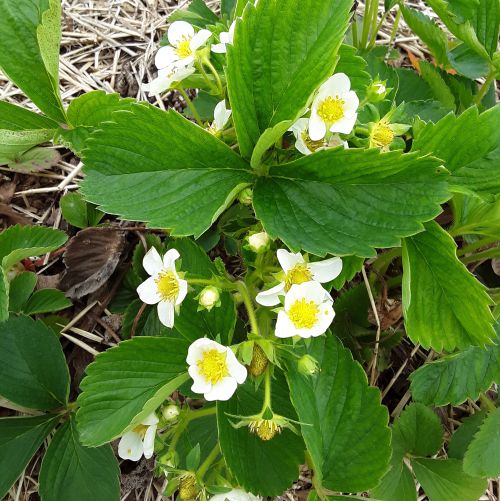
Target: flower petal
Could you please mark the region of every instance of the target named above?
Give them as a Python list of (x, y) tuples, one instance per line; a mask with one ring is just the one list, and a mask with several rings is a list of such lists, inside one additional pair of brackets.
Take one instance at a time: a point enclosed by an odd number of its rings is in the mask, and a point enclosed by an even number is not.
[(188, 285), (187, 281), (182, 279), (178, 279), (179, 291), (176, 300), (175, 304), (178, 305), (182, 303), (186, 296), (188, 291)]
[(169, 249), (163, 257), (163, 264), (165, 269), (171, 270), (171, 269), (175, 270), (175, 262), (180, 256), (179, 252), (175, 249)]
[(287, 338), (295, 336), (297, 334), (297, 330), (289, 318), (285, 311), (281, 310), (278, 314), (275, 330), (275, 336), (279, 338)]
[(149, 96), (159, 95), (169, 89), (169, 84), (165, 78), (160, 76), (150, 81), (152, 82), (146, 83), (141, 85), (141, 89), (145, 92), (147, 92)]
[(296, 301), (304, 298), (308, 301), (312, 301), (318, 304), (323, 302), (328, 293), (321, 285), (320, 283), (314, 281), (311, 281), (292, 285), (285, 297), (285, 310), (288, 311), (289, 309)]
[(144, 256), (143, 261), (143, 266), (146, 271), (149, 275), (154, 276), (158, 274), (163, 268), (163, 263), (162, 259), (160, 255), (155, 247), (151, 247), (148, 251)]
[(175, 308), (174, 304), (169, 301), (160, 301), (157, 308), (158, 310), (158, 316), (161, 323), (167, 327), (172, 328), (174, 324)]
[(298, 252), (299, 253), (293, 253), (289, 252), (285, 249), (277, 249), (277, 258), (283, 270), (286, 273), (297, 264), (304, 263), (304, 259), (302, 255)]
[(309, 122), (309, 136), (311, 140), (316, 141), (320, 140), (324, 138), (326, 133), (326, 125), (324, 121), (319, 117), (313, 106), (313, 108)]
[(211, 45), (211, 51), (215, 53), (226, 53), (226, 43), (222, 43), (222, 42), (220, 43)]
[(143, 442), (143, 446), (144, 454), (145, 458), (148, 459), (152, 457), (154, 453), (154, 446), (156, 434), (157, 425), (155, 424), (148, 427), (144, 436)]
[(199, 48), (205, 45), (208, 39), (212, 36), (212, 32), (208, 30), (204, 29), (202, 29), (198, 32), (197, 32), (191, 40), (190, 45), (191, 51), (195, 51)]
[(226, 362), (229, 370), (229, 374), (235, 379), (238, 384), (243, 384), (247, 377), (247, 370), (244, 365), (241, 364), (236, 357), (231, 349), (232, 348), (227, 348)]
[(333, 124), (330, 128), (330, 132), (335, 132), (347, 134), (351, 132), (354, 126), (357, 119), (357, 114), (355, 113), (351, 118), (345, 117), (339, 120)]
[(155, 425), (159, 423), (159, 420), (155, 413), (153, 412), (141, 421), (141, 424), (148, 426), (150, 426)]
[(274, 306), (280, 304), (279, 296), (284, 294), (285, 283), (281, 281), (281, 283), (267, 290), (258, 293), (256, 297), (256, 302), (261, 305), (271, 307), (269, 306)]
[(325, 333), (331, 324), (335, 316), (335, 313), (332, 306), (332, 303), (327, 301), (320, 305), (319, 310), (320, 310), (319, 317), (317, 324), (313, 327), (314, 333), (310, 334), (314, 337)]
[(230, 399), (236, 390), (237, 384), (236, 380), (232, 377), (226, 377), (211, 387), (213, 388), (204, 394), (204, 396), (207, 401), (226, 401)]
[(159, 69), (164, 69), (170, 66), (179, 59), (179, 57), (174, 48), (170, 46), (164, 46), (159, 49), (155, 56), (155, 66)]
[(199, 369), (196, 365), (192, 365), (188, 368), (188, 372), (192, 379), (193, 383), (191, 387), (191, 390), (196, 393), (203, 394), (211, 389), (211, 383), (206, 381), (200, 373)]
[(309, 262), (308, 267), (313, 274), (313, 279), (318, 282), (323, 283), (329, 282), (339, 276), (342, 270), (342, 260), (339, 256), (324, 260), (310, 263)]
[(119, 442), (118, 449), (118, 454), (120, 458), (128, 460), (136, 461), (140, 460), (143, 454), (143, 445), (142, 438), (137, 432), (129, 431), (122, 436)]
[(227, 123), (230, 117), (232, 112), (226, 108), (225, 100), (221, 100), (216, 106), (214, 110), (214, 122), (216, 130), (218, 131), (222, 130)]
[(196, 364), (198, 360), (200, 360), (203, 352), (213, 347), (214, 344), (218, 345), (219, 344), (210, 339), (204, 337), (195, 340), (188, 348), (188, 353), (186, 358), (186, 362), (190, 365)]
[(169, 42), (172, 46), (176, 47), (184, 40), (191, 40), (195, 34), (194, 27), (189, 23), (185, 21), (174, 21), (170, 26), (168, 30), (167, 35)]
[(332, 76), (323, 83), (319, 89), (318, 94), (322, 94), (332, 96), (342, 96), (348, 92), (349, 92), (351, 84), (349, 79), (347, 75), (343, 73), (337, 73)]
[(354, 91), (350, 91), (343, 97), (344, 101), (344, 112), (345, 116), (350, 117), (355, 113), (359, 105), (359, 99), (357, 95)]
[(159, 302), (161, 298), (158, 292), (158, 288), (154, 277), (150, 277), (136, 288), (137, 292), (141, 301), (147, 304), (155, 304)]

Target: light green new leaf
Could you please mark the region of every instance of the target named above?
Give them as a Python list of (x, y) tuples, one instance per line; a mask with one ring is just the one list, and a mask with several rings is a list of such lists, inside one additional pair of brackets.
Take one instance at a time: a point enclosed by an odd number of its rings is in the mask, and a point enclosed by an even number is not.
[(493, 478), (500, 475), (500, 407), (487, 414), (479, 430), (475, 435), (466, 452), (464, 458), (464, 470), (468, 475)]
[(72, 304), (71, 300), (66, 297), (62, 291), (55, 289), (48, 289), (39, 290), (34, 293), (23, 307), (23, 311), (28, 315), (56, 312), (70, 307)]
[(113, 114), (113, 122), (106, 122), (88, 139), (84, 157), (86, 177), (82, 184), (81, 191), (88, 200), (100, 205), (105, 212), (119, 215), (126, 219), (147, 222), (150, 227), (171, 228), (174, 235), (201, 235), (233, 200), (237, 193), (254, 179), (246, 163), (226, 145), (211, 134), (172, 111), (166, 112), (154, 107), (141, 104), (133, 104), (130, 111), (118, 111)]
[(60, 206), (64, 219), (73, 226), (80, 228), (84, 228), (97, 225), (103, 217), (104, 213), (95, 208), (93, 205), (86, 202), (80, 193), (68, 192), (60, 200)]
[(337, 491), (350, 492), (358, 492), (374, 487), (386, 471), (391, 453), (387, 410), (380, 402), (380, 394), (378, 390), (369, 386), (365, 373), (359, 364), (353, 360), (351, 353), (333, 336), (314, 338), (306, 351), (319, 362), (319, 373), (313, 376), (304, 376), (298, 371), (296, 363), (291, 363), (287, 374), (292, 402), (297, 412), (303, 437), (312, 459), (315, 478), (326, 488)]
[(452, 237), (435, 222), (431, 222), (426, 225), (426, 231), (404, 240), (403, 245), (403, 307), (407, 334), (414, 343), (419, 342), (426, 348), (431, 347), (436, 351), (462, 349), (475, 345), (491, 344), (495, 338), (493, 324), (494, 320), (489, 308), (492, 302), (483, 286), (456, 257), (456, 245)]
[[(424, 365), (410, 375), (412, 395), (414, 399), (429, 405), (441, 406), (449, 404), (458, 405), (462, 403), (468, 398), (476, 400), (481, 392), (486, 391), (494, 381), (500, 381), (500, 347), (498, 336), (495, 344), (484, 348), (472, 347), (464, 351), (446, 356), (436, 361)], [(500, 323), (496, 322), (497, 336), (500, 328)]]
[(0, 497), (2, 500), (10, 488), (26, 467), (33, 456), (49, 433), (54, 427), (59, 419), (59, 416), (49, 415), (44, 415), (33, 417), (24, 417), (0, 418), (0, 470), (2, 474), (0, 476)]
[(13, 130), (21, 131), (26, 130), (44, 129), (48, 130), (57, 128), (58, 124), (52, 120), (42, 115), (33, 112), (25, 108), (4, 101), (0, 101), (0, 129)]
[(479, 497), (483, 494), (487, 486), (487, 480), (468, 475), (463, 470), (461, 461), (454, 459), (449, 459), (443, 460), (439, 459), (419, 458), (413, 458), (411, 462), (413, 470), (418, 481), (431, 501), (450, 501), (450, 499), (464, 501), (477, 501)]
[(86, 376), (81, 384), (82, 393), (78, 397), (79, 410), (76, 416), (82, 445), (96, 447), (116, 438), (133, 427), (153, 411), (188, 378), (187, 373), (186, 357), (189, 343), (181, 339), (146, 337), (139, 337), (123, 343), (98, 355), (93, 363), (88, 366)]
[(17, 404), (28, 408), (44, 410), (56, 409), (65, 405), (67, 401), (69, 390), (69, 374), (64, 355), (59, 341), (52, 330), (41, 321), (36, 321), (26, 316), (12, 316), (5, 322), (0, 324), (0, 395)]
[[(260, 411), (264, 397), (262, 387), (257, 392), (252, 381), (247, 381), (244, 385), (240, 386), (232, 398), (226, 402), (221, 401), (217, 402), (217, 414), (219, 434), (219, 443), (227, 465), (243, 489), (256, 495), (269, 496), (279, 495), (297, 479), (299, 474), (299, 465), (304, 462), (304, 445), (301, 437), (286, 429), (268, 441), (263, 441), (246, 427), (236, 429), (231, 425), (239, 419), (226, 415), (254, 415)], [(286, 383), (281, 373), (276, 373), (272, 385), (272, 400), (273, 410), (279, 414), (292, 419), (297, 419), (289, 398)]]
[(266, 231), (274, 238), (279, 238), (292, 249), (301, 249), (320, 256), (327, 254), (369, 256), (375, 255), (374, 247), (390, 247), (399, 245), (400, 238), (422, 231), (422, 223), (435, 217), (441, 211), (440, 204), (448, 198), (444, 171), (434, 158), (396, 152), (380, 153), (378, 149), (364, 150), (352, 150), (337, 149), (318, 152), (293, 162), (270, 168), (270, 177), (259, 178), (254, 191), (254, 208)]
[(59, 501), (63, 500), (80, 501), (116, 501), (120, 500), (119, 467), (110, 444), (95, 448), (84, 447), (80, 442), (73, 415), (55, 434), (43, 458), (39, 479), (40, 484), (39, 491), (42, 501)]
[(61, 39), (61, 4), (60, 0), (48, 0), (48, 8), (42, 13), (41, 22), (37, 27), (37, 38), (41, 56), (47, 71), (52, 79), (55, 90), (58, 86), (59, 70), (59, 51)]
[(337, 60), (336, 56), (348, 25), (352, 0), (325, 0), (321, 2), (314, 0), (260, 0), (256, 7), (249, 2), (244, 10), (242, 20), (237, 20), (233, 45), (228, 46), (227, 69), (228, 92), (240, 149), (243, 157), (249, 158), (262, 132), (284, 121), (294, 121), (304, 112), (313, 93), (333, 72)]
[(472, 21), (479, 42), (483, 45), (490, 56), (492, 56), (497, 51), (500, 23), (500, 3), (496, 0), (479, 0), (479, 4), (475, 10), (475, 15)]
[(491, 193), (500, 193), (500, 126), (500, 104), (479, 115), (477, 108), (472, 108), (457, 117), (451, 113), (435, 124), (429, 123), (420, 133), (412, 145), (412, 151), (418, 151), (422, 154), (429, 153), (443, 160), (445, 166), (452, 174), (450, 182), (453, 188), (459, 191), (467, 191), (480, 194)]
[[(44, 16), (44, 12), (49, 8), (49, 3), (42, 0), (0, 0), (0, 56), (0, 66), (8, 77), (25, 92), (38, 107), (51, 118), (58, 122), (65, 122), (65, 116), (57, 85), (57, 71), (54, 76), (55, 66), (55, 58), (52, 52), (56, 35), (53, 30), (61, 30), (54, 17), (55, 11)], [(44, 21), (44, 27), (40, 28), (41, 44), (38, 35), (38, 26)], [(57, 10), (56, 1), (52, 0), (53, 8)], [(49, 68), (45, 65), (49, 62)]]
[(427, 45), (439, 64), (448, 65), (448, 59), (447, 55), (448, 49), (448, 41), (445, 32), (440, 28), (426, 15), (401, 3), (400, 6), (405, 21), (412, 31)]
[(30, 272), (22, 272), (11, 280), (9, 290), (9, 311), (20, 313), (23, 306), (34, 291), (37, 281), (37, 277), (36, 273)]
[(204, 0), (192, 0), (189, 4), (187, 8), (181, 8), (176, 10), (168, 19), (170, 23), (176, 21), (180, 20), (188, 22), (191, 24), (200, 28), (204, 28), (208, 25), (217, 23), (219, 19), (211, 9), (206, 4)]

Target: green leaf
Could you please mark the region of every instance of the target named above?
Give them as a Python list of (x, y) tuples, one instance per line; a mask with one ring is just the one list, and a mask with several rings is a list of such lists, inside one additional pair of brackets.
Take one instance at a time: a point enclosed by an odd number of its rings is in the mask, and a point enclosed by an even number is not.
[(429, 85), (433, 93), (434, 97), (446, 107), (455, 110), (455, 100), (454, 96), (440, 72), (441, 71), (427, 61), (422, 60), (418, 63), (420, 64), (421, 76)]
[[(429, 405), (443, 406), (448, 404), (459, 405), (469, 398), (476, 401), (480, 393), (487, 390), (494, 381), (500, 381), (500, 347), (497, 336), (496, 344), (484, 348), (472, 347), (464, 351), (446, 356), (434, 362), (425, 364), (410, 375), (412, 395), (414, 399)], [(496, 327), (498, 336), (500, 325), (498, 321)]]
[(188, 343), (182, 339), (145, 337), (139, 337), (122, 343), (98, 355), (93, 363), (87, 367), (87, 374), (80, 386), (82, 391), (77, 400), (80, 407), (77, 414), (77, 421), (82, 445), (96, 447), (116, 438), (133, 427), (153, 411), (188, 378), (186, 360)]
[(456, 245), (452, 237), (435, 222), (426, 224), (426, 231), (404, 240), (403, 245), (403, 307), (407, 334), (414, 343), (418, 342), (426, 348), (431, 347), (436, 351), (462, 349), (475, 345), (481, 346), (492, 343), (495, 337), (493, 326), (493, 318), (489, 306), (492, 302), (482, 285), (456, 257)]
[[(48, 34), (47, 30), (61, 29), (55, 25), (52, 14), (42, 15), (49, 7), (48, 3), (41, 0), (19, 0), (15, 2), (8, 0), (0, 0), (0, 10), (3, 14), (0, 18), (0, 66), (5, 74), (30, 97), (33, 102), (48, 116), (58, 122), (65, 122), (65, 116), (57, 85), (57, 78), (54, 79), (54, 57), (50, 50), (55, 40), (56, 33)], [(40, 46), (37, 30), (42, 22), (42, 18), (45, 24), (40, 33), (44, 40)], [(50, 68), (45, 67), (48, 60)], [(52, 5), (57, 3), (53, 0)]]
[(69, 391), (69, 374), (64, 355), (58, 339), (50, 328), (41, 321), (35, 321), (25, 316), (12, 316), (5, 322), (0, 324), (0, 394), (9, 400), (17, 404), (28, 408), (44, 410), (56, 409), (66, 404)]
[[(398, 68), (395, 70), (399, 83), (398, 90), (396, 96), (396, 104), (400, 104), (402, 102), (407, 102), (415, 100), (423, 100), (436, 99), (433, 91), (427, 82), (419, 75), (415, 71), (405, 68)], [(455, 104), (453, 101), (453, 105), (448, 109), (454, 109)]]
[(403, 123), (412, 123), (417, 117), (426, 122), (430, 121), (435, 123), (449, 113), (450, 109), (443, 106), (440, 102), (433, 100), (426, 100), (422, 101), (411, 101), (402, 104), (402, 111), (400, 121)]
[(57, 89), (59, 76), (59, 51), (61, 39), (61, 4), (60, 0), (48, 0), (48, 4), (47, 9), (42, 13), (41, 22), (37, 27), (37, 36), (40, 53), (46, 69), (53, 82), (54, 89)]
[(283, 135), (289, 128), (293, 124), (293, 120), (286, 120), (275, 125), (274, 127), (266, 129), (258, 139), (250, 159), (250, 164), (255, 170), (261, 163), (262, 158), (267, 150), (273, 146)]
[(192, 0), (186, 9), (177, 9), (168, 19), (170, 23), (179, 20), (190, 22), (189, 23), (200, 28), (204, 28), (208, 25), (217, 23), (219, 19), (211, 9), (205, 4), (204, 0)]
[(418, 480), (431, 501), (450, 501), (450, 499), (454, 499), (462, 501), (477, 501), (479, 497), (483, 494), (487, 486), (487, 480), (467, 475), (463, 470), (461, 461), (454, 459), (446, 459), (446, 460), (422, 458), (414, 458), (411, 462), (413, 470)]
[(398, 152), (381, 153), (377, 150), (343, 149), (321, 151), (290, 163), (270, 168), (270, 177), (259, 179), (254, 190), (254, 208), (266, 231), (273, 238), (280, 238), (290, 249), (302, 250), (321, 256), (327, 253), (339, 255), (353, 254), (367, 257), (375, 255), (374, 247), (390, 247), (399, 245), (401, 238), (421, 231), (422, 223), (435, 217), (441, 210), (440, 205), (448, 196), (443, 171), (436, 160), (430, 157), (423, 158)]
[(366, 71), (367, 63), (362, 57), (358, 56), (356, 48), (342, 43), (338, 52), (339, 58), (338, 62), (335, 68), (335, 73), (345, 73), (349, 78), (351, 82), (351, 89), (355, 91), (361, 100), (366, 94), (366, 88), (370, 83), (371, 79), (370, 74)]
[(234, 45), (228, 47), (226, 76), (228, 83), (228, 90), (239, 146), (243, 157), (249, 158), (262, 132), (284, 121), (294, 121), (304, 112), (313, 93), (333, 72), (339, 47), (348, 25), (352, 0), (327, 0), (319, 3), (314, 0), (260, 0), (256, 7), (249, 2), (243, 13), (243, 19), (236, 22)]
[(44, 147), (34, 147), (21, 154), (13, 161), (9, 162), (9, 168), (17, 172), (28, 173), (39, 171), (46, 169), (47, 170), (54, 166), (61, 157), (57, 150), (55, 149)]
[(95, 501), (111, 501), (120, 499), (119, 468), (111, 446), (107, 445), (96, 448), (86, 448), (80, 442), (73, 415), (55, 434), (44, 456), (40, 472), (39, 480), (40, 484), (39, 491), (42, 501), (60, 501), (64, 499), (75, 501), (87, 501), (91, 499)]
[(41, 129), (27, 130), (12, 130), (0, 129), (0, 164), (9, 164), (15, 162), (19, 156), (36, 145), (50, 140), (54, 134), (54, 130)]
[(84, 156), (86, 178), (83, 182), (81, 191), (88, 200), (100, 205), (106, 213), (120, 214), (124, 219), (146, 221), (152, 227), (171, 228), (174, 235), (200, 235), (209, 228), (218, 216), (232, 201), (238, 192), (253, 179), (247, 164), (226, 145), (209, 133), (173, 111), (165, 112), (157, 108), (135, 103), (130, 111), (120, 111), (113, 114), (113, 122), (105, 122), (88, 140)]
[(405, 21), (410, 28), (428, 47), (436, 59), (438, 63), (446, 66), (448, 63), (448, 43), (447, 36), (444, 31), (440, 28), (426, 15), (401, 3), (400, 6)]
[(0, 418), (0, 470), (2, 474), (0, 477), (0, 498), (4, 498), (10, 488), (26, 467), (33, 456), (57, 422), (60, 417), (51, 415), (44, 415), (33, 417), (24, 417)]
[(52, 120), (42, 115), (32, 112), (25, 108), (10, 103), (5, 101), (0, 101), (0, 129), (13, 130), (21, 131), (26, 130), (44, 129), (48, 130), (57, 128), (58, 124)]
[(479, 4), (479, 0), (447, 0), (450, 12), (454, 15), (459, 23), (463, 23), (467, 19), (472, 18)]
[(413, 403), (407, 407), (396, 421), (393, 427), (393, 444), (397, 444), (397, 447), (402, 449), (406, 453), (419, 456), (431, 456), (437, 453), (441, 446), (443, 439), (443, 429), (440, 421), (438, 417), (432, 410), (420, 403)]
[(340, 290), (345, 284), (347, 282), (351, 281), (357, 273), (361, 271), (365, 259), (355, 256), (347, 256), (342, 258), (342, 270), (339, 276), (332, 281), (332, 285), (336, 290)]
[(30, 272), (23, 272), (14, 278), (10, 284), (9, 297), (9, 310), (17, 313), (21, 312), (22, 308), (34, 290), (37, 282), (37, 274)]
[(457, 235), (483, 235), (495, 238), (500, 239), (500, 195), (496, 195), (491, 202), (477, 197), (469, 195), (455, 194), (453, 198), (453, 206), (455, 219), (450, 231)]
[[(500, 129), (498, 125), (500, 118), (500, 105), (479, 114), (476, 108), (472, 108), (457, 117), (451, 114), (445, 117), (435, 124), (428, 123), (413, 143), (412, 150), (418, 151), (422, 154), (430, 153), (444, 161), (446, 167), (452, 174), (450, 182), (453, 188), (459, 191), (467, 191), (480, 194), (491, 193), (500, 193), (500, 177), (498, 168), (500, 157)], [(474, 147), (471, 142), (473, 137)]]
[(397, 500), (406, 501), (417, 501), (417, 491), (412, 474), (405, 463), (399, 457), (391, 459), (391, 468), (376, 487), (371, 490), (372, 495), (379, 501), (393, 501)]
[(35, 292), (23, 307), (23, 311), (28, 315), (56, 312), (70, 307), (72, 304), (71, 300), (66, 297), (62, 291), (55, 289), (46, 288)]
[(221, 0), (221, 17), (227, 17), (227, 19), (231, 19), (236, 6), (238, 0)]
[(462, 424), (454, 432), (448, 445), (448, 457), (456, 459), (463, 460), (465, 454), (469, 445), (473, 439), (480, 426), (487, 414), (487, 411), (480, 411), (463, 419)]
[(466, 473), (473, 476), (494, 478), (500, 475), (500, 407), (488, 413), (465, 453), (463, 466)]
[(448, 56), (452, 67), (467, 78), (474, 79), (487, 75), (489, 68), (487, 62), (473, 51), (465, 44), (460, 44), (449, 52)]
[(81, 194), (73, 192), (68, 192), (60, 199), (60, 206), (64, 219), (70, 224), (79, 228), (84, 228), (92, 226), (96, 226), (103, 217), (104, 213), (95, 208), (93, 205), (87, 203), (83, 198)]
[(500, 4), (495, 0), (479, 0), (479, 4), (475, 10), (475, 14), (472, 21), (478, 40), (485, 48), (489, 55), (493, 57), (494, 53), (497, 51), (500, 23)]
[[(304, 462), (304, 445), (301, 438), (288, 429), (284, 429), (281, 434), (277, 434), (270, 441), (263, 441), (246, 427), (235, 429), (231, 423), (238, 420), (226, 414), (241, 415), (253, 415), (259, 412), (262, 406), (263, 396), (262, 386), (257, 392), (254, 385), (251, 381), (247, 381), (244, 385), (240, 386), (233, 397), (227, 402), (217, 401), (217, 414), (219, 434), (219, 443), (227, 465), (242, 488), (256, 495), (269, 496), (279, 495), (297, 479), (299, 474), (299, 465)], [(290, 403), (286, 383), (281, 373), (275, 373), (275, 378), (272, 383), (272, 403), (274, 412), (283, 416), (296, 419), (295, 413)], [(251, 460), (251, 468), (248, 467)]]
[(358, 492), (374, 487), (387, 469), (391, 451), (387, 409), (380, 402), (380, 392), (375, 388), (369, 387), (365, 373), (361, 366), (353, 360), (350, 352), (333, 336), (314, 338), (306, 351), (318, 361), (320, 369), (317, 375), (307, 376), (300, 374), (295, 363), (289, 365), (288, 380), (292, 402), (297, 412), (303, 437), (312, 459), (315, 474), (324, 487), (331, 490), (347, 492)]

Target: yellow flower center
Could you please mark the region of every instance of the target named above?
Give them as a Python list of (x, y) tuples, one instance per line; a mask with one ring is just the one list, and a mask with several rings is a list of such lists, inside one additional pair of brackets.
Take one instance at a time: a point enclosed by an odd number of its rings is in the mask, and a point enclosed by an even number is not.
[(178, 56), (182, 59), (186, 58), (192, 55), (192, 51), (190, 45), (190, 40), (188, 39), (183, 39), (178, 45), (176, 49), (176, 52)]
[(166, 271), (159, 274), (155, 281), (157, 285), (159, 295), (163, 301), (168, 301), (172, 302), (176, 299), (179, 292), (179, 284), (178, 280), (175, 275), (173, 271)]
[(226, 360), (226, 353), (222, 353), (215, 349), (211, 349), (203, 352), (202, 359), (197, 362), (200, 374), (204, 377), (206, 381), (212, 384), (216, 384), (229, 374), (229, 372)]
[(141, 424), (139, 424), (132, 430), (133, 432), (138, 434), (142, 437), (144, 436), (148, 428), (148, 426)]
[(319, 140), (315, 141), (310, 139), (308, 132), (305, 130), (301, 132), (301, 137), (304, 143), (311, 152), (313, 152), (320, 148), (324, 146), (323, 140)]
[(318, 116), (325, 122), (331, 124), (339, 120), (344, 117), (344, 109), (345, 101), (338, 97), (333, 98), (329, 96), (319, 104), (317, 111)]
[(394, 138), (394, 133), (388, 124), (383, 122), (378, 122), (375, 126), (372, 135), (372, 140), (375, 145), (380, 147), (381, 146), (383, 147), (391, 144)]
[(298, 263), (292, 268), (287, 272), (285, 279), (285, 290), (288, 292), (292, 285), (296, 284), (300, 284), (306, 282), (311, 281), (313, 277), (311, 272), (308, 268), (306, 263)]
[(263, 419), (262, 420), (254, 421), (250, 423), (249, 427), (251, 432), (256, 434), (260, 439), (264, 441), (268, 441), (272, 439), (276, 434), (281, 432), (281, 428), (278, 424), (271, 420)]
[(304, 298), (296, 301), (288, 310), (288, 316), (296, 328), (305, 328), (310, 329), (318, 322), (319, 309), (317, 305), (314, 301), (307, 301)]

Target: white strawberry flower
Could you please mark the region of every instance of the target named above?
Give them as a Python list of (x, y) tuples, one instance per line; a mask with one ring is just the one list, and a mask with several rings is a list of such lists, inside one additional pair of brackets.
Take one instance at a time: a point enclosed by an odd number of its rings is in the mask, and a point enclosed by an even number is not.
[(232, 501), (260, 501), (262, 498), (246, 492), (240, 489), (233, 489), (227, 493), (217, 494), (210, 498), (210, 501), (227, 501), (225, 500)]
[(219, 36), (220, 43), (216, 44), (212, 44), (211, 48), (212, 52), (217, 53), (226, 53), (227, 50), (226, 45), (229, 44), (233, 45), (234, 37), (235, 25), (236, 21), (233, 21), (230, 26), (228, 32), (221, 32)]
[(357, 109), (359, 105), (359, 100), (355, 92), (350, 89), (350, 79), (343, 73), (339, 73), (334, 75), (321, 85), (313, 101), (311, 108), (311, 116), (309, 122), (309, 137), (314, 141), (318, 141), (324, 138), (327, 131), (347, 134), (351, 132), (357, 119)]
[(172, 328), (174, 324), (175, 307), (181, 304), (186, 296), (188, 287), (187, 282), (179, 277), (175, 267), (175, 262), (180, 256), (177, 250), (171, 249), (166, 253), (162, 259), (157, 250), (153, 246), (145, 255), (143, 261), (143, 266), (150, 277), (137, 288), (137, 292), (141, 300), (145, 303), (151, 305), (158, 304), (158, 314), (160, 322), (167, 327)]
[(185, 21), (175, 21), (170, 26), (168, 30), (167, 35), (170, 45), (161, 47), (157, 53), (155, 59), (156, 66), (160, 69), (168, 67), (173, 65), (177, 67), (183, 66), (187, 66), (193, 63), (195, 59), (194, 55), (197, 50), (205, 45), (212, 34), (209, 30), (202, 29), (196, 33), (193, 26), (189, 23)]
[(225, 100), (221, 100), (215, 107), (214, 112), (214, 120), (209, 129), (209, 131), (215, 134), (223, 130), (229, 119), (231, 115), (232, 111), (226, 107)]
[(342, 261), (340, 257), (335, 257), (320, 261), (308, 263), (305, 260), (301, 253), (291, 253), (284, 249), (277, 250), (277, 257), (285, 275), (284, 280), (274, 287), (259, 293), (256, 298), (256, 301), (263, 306), (274, 306), (280, 303), (279, 297), (289, 291), (294, 284), (301, 284), (306, 282), (313, 281), (320, 283), (326, 283), (336, 278), (342, 272)]
[(342, 146), (346, 149), (348, 149), (348, 143), (340, 138), (338, 134), (333, 134), (327, 144), (323, 139), (316, 141), (311, 140), (308, 130), (309, 124), (309, 118), (299, 118), (292, 126), (289, 130), (294, 134), (296, 140), (295, 145), (296, 149), (304, 155), (308, 155), (316, 151), (330, 147)]
[(204, 398), (209, 401), (221, 400), (222, 401), (228, 400), (234, 393), (238, 384), (242, 384), (246, 380), (247, 374), (247, 370), (237, 359), (230, 347), (224, 346), (212, 340), (205, 338), (200, 338), (193, 342), (188, 349), (188, 354), (186, 360), (189, 365), (188, 373), (194, 381), (191, 390), (195, 393), (204, 394)]
[(283, 338), (298, 336), (304, 338), (315, 337), (324, 334), (332, 322), (335, 315), (332, 304), (334, 304), (330, 296), (326, 291), (318, 282), (311, 281), (291, 286), (285, 297), (284, 309), (279, 311), (276, 326), (275, 333), (276, 337)]
[(190, 65), (181, 67), (177, 67), (173, 65), (158, 70), (158, 76), (150, 82), (142, 85), (143, 92), (148, 92), (150, 96), (160, 94), (171, 88), (174, 83), (180, 82), (194, 73), (195, 69), (193, 65)]
[(137, 461), (141, 459), (142, 455), (147, 459), (151, 458), (154, 452), (154, 444), (157, 427), (159, 420), (153, 412), (138, 425), (123, 435), (119, 441), (118, 454), (120, 458), (128, 460)]

